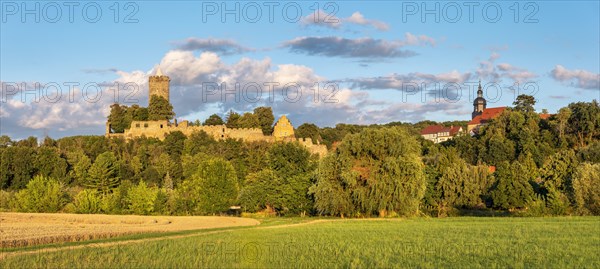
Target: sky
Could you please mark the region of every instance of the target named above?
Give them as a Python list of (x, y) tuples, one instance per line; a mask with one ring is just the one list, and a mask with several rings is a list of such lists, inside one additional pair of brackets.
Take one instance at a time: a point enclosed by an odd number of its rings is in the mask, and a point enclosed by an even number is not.
[(201, 1), (83, 2), (1, 1), (0, 56), (0, 80), (2, 87), (0, 106), (0, 134), (16, 139), (49, 136), (56, 138), (75, 135), (103, 135), (111, 103), (148, 106), (148, 77), (158, 69), (171, 78), (170, 97), (178, 120), (203, 120), (215, 113), (224, 117), (231, 110), (242, 113), (260, 106), (272, 106), (276, 118), (285, 113), (295, 126), (308, 122), (324, 127), (344, 123), (367, 124), (393, 122), (470, 120), (477, 84), (481, 81), (489, 107), (510, 106), (518, 94), (527, 94), (535, 96), (537, 112), (547, 109), (551, 114), (570, 103), (600, 99), (600, 1), (554, 1), (532, 2), (513, 1), (459, 2), (431, 1), (349, 1), (327, 2), (303, 1)]

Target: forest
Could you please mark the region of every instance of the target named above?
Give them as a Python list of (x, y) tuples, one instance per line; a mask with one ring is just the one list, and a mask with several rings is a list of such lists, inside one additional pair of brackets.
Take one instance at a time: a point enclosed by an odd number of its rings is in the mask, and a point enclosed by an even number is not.
[[(308, 122), (295, 128), (295, 135), (327, 145), (329, 153), (321, 158), (310, 154), (302, 145), (295, 143), (244, 142), (237, 140), (216, 140), (202, 131), (187, 137), (180, 132), (171, 132), (163, 141), (147, 138), (125, 139), (100, 136), (76, 136), (54, 139), (47, 137), (40, 141), (34, 137), (16, 141), (6, 136), (0, 136), (0, 210), (24, 212), (56, 212), (151, 215), (213, 215), (232, 214), (231, 206), (239, 206), (243, 214), (262, 214), (282, 216), (324, 215), (346, 217), (497, 215), (532, 216), (563, 215), (600, 215), (600, 107), (597, 101), (571, 103), (545, 120), (535, 112), (533, 97), (520, 96), (511, 107), (485, 126), (475, 135), (464, 134), (437, 145), (422, 138), (418, 132), (435, 121), (412, 123), (396, 122), (369, 126), (345, 124), (321, 128)], [(261, 107), (241, 115), (232, 111), (223, 119), (216, 114), (197, 124), (211, 125), (224, 124), (230, 127), (257, 127), (270, 134), (274, 118), (271, 108)], [(122, 131), (132, 120), (149, 119), (150, 109), (113, 105), (110, 117), (115, 131)], [(465, 121), (440, 123), (446, 125), (466, 125)], [(167, 118), (173, 118), (173, 113), (162, 113)], [(168, 103), (161, 106), (172, 109)]]

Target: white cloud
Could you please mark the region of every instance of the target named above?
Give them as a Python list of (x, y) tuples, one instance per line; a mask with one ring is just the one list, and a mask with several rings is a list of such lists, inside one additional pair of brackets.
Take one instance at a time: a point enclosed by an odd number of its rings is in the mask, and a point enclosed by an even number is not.
[(391, 28), (387, 23), (377, 20), (369, 19), (365, 18), (363, 14), (359, 12), (354, 12), (350, 17), (344, 18), (336, 17), (335, 15), (319, 9), (303, 18), (299, 21), (302, 25), (315, 26), (319, 26), (334, 29), (339, 29), (345, 24), (352, 24), (372, 27), (378, 30), (383, 31), (387, 31)]
[(570, 83), (572, 86), (583, 89), (587, 89), (600, 90), (600, 74), (596, 74), (586, 70), (580, 70), (578, 69), (574, 70), (570, 70), (561, 65), (556, 65), (554, 69), (551, 72), (551, 76), (556, 80), (563, 83)]
[(366, 19), (360, 12), (354, 12), (351, 16), (345, 19), (342, 19), (346, 22), (361, 25), (371, 26), (377, 29), (382, 31), (386, 31), (390, 29), (389, 25), (381, 21), (375, 20)]
[(496, 64), (496, 60), (497, 60), (502, 56), (496, 52), (492, 52), (489, 59), (480, 62), (478, 67), (476, 71), (478, 78), (486, 82), (493, 82), (495, 83), (500, 82), (504, 78), (511, 80), (511, 85), (517, 83), (521, 85), (528, 82), (532, 82), (532, 80), (538, 77), (538, 75), (524, 68), (518, 67), (508, 63), (502, 63)]

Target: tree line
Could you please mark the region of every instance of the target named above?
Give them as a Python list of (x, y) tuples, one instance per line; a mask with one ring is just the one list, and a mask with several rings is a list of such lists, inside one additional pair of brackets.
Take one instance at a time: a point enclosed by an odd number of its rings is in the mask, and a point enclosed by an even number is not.
[[(395, 122), (383, 125), (364, 126), (344, 124), (322, 128), (307, 122), (296, 129), (297, 137), (309, 137), (328, 146), (330, 152), (322, 159), (310, 154), (302, 145), (292, 143), (243, 142), (239, 140), (216, 140), (202, 131), (187, 137), (180, 132), (172, 132), (162, 141), (146, 137), (129, 140), (99, 136), (74, 136), (55, 140), (47, 137), (40, 144), (34, 136), (17, 142), (5, 136), (0, 137), (0, 209), (28, 212), (60, 212), (126, 214), (197, 215), (224, 214), (234, 205), (240, 205), (243, 212), (285, 215), (328, 215), (345, 217), (430, 215), (437, 216), (468, 214), (475, 212), (523, 215), (545, 215), (600, 214), (600, 108), (597, 101), (572, 103), (548, 118), (541, 118), (533, 108), (536, 100), (521, 95), (512, 108), (507, 109), (473, 136), (463, 135), (437, 145), (420, 137), (419, 130), (432, 122), (408, 123)], [(210, 116), (203, 124), (215, 122), (239, 124), (241, 118), (249, 118), (254, 127), (270, 132), (273, 120), (271, 108), (257, 108), (257, 110), (235, 116), (231, 111), (224, 122), (218, 115)], [(126, 114), (135, 115), (138, 108), (125, 108)], [(444, 125), (463, 125), (467, 122), (448, 122)]]

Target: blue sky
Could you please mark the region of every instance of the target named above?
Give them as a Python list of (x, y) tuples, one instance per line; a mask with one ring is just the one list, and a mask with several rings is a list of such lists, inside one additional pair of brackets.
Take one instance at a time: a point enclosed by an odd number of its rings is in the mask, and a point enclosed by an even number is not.
[[(482, 2), (472, 5), (473, 13), (470, 19), (468, 2), (371, 1), (367, 3), (355, 1), (331, 2), (300, 1), (287, 4), (288, 16), (284, 16), (285, 1), (273, 6), (272, 23), (269, 17), (269, 2), (195, 1), (93, 2), (84, 9), (85, 1), (73, 7), (73, 15), (69, 18), (69, 7), (61, 2), (2, 1), (0, 78), (3, 92), (0, 113), (0, 132), (15, 138), (48, 134), (54, 137), (81, 134), (103, 134), (108, 107), (112, 102), (110, 87), (104, 88), (102, 98), (94, 102), (83, 99), (81, 89), (87, 82), (102, 86), (132, 82), (140, 86), (133, 99), (143, 106), (147, 105), (147, 77), (158, 64), (172, 78), (171, 99), (179, 119), (203, 119), (212, 113), (223, 114), (231, 109), (242, 112), (260, 105), (273, 106), (276, 116), (286, 113), (296, 126), (305, 122), (314, 122), (321, 126), (332, 126), (339, 122), (365, 124), (395, 121), (444, 120), (469, 120), (472, 108), (468, 90), (463, 85), (480, 80), (489, 87), (489, 107), (511, 105), (515, 95), (511, 87), (515, 83), (530, 85), (538, 102), (536, 108), (552, 112), (572, 102), (600, 99), (600, 6), (598, 1)], [(234, 84), (277, 82), (281, 84), (296, 83), (303, 94), (299, 100), (286, 100), (279, 95), (270, 103), (265, 96), (258, 102), (223, 102), (218, 94), (203, 98), (202, 82)], [(461, 85), (461, 95), (451, 91), (448, 98), (436, 101), (429, 94), (424, 102), (419, 92), (403, 96), (403, 87), (412, 83), (422, 84)], [(32, 87), (36, 81), (45, 86), (56, 81), (63, 92), (59, 100), (34, 102), (31, 90), (22, 102), (23, 88), (15, 92), (13, 85)], [(334, 103), (314, 102), (310, 86), (314, 84), (336, 83), (338, 90), (333, 96)], [(68, 97), (65, 82), (78, 82), (72, 101)], [(239, 23), (231, 13), (222, 18), (223, 7), (239, 13)], [(422, 89), (431, 95), (432, 86)], [(424, 8), (437, 14), (424, 14)], [(38, 15), (25, 14), (24, 8)], [(263, 16), (254, 18), (258, 9)], [(103, 13), (96, 17), (95, 9)], [(315, 24), (315, 14), (321, 15)]]

